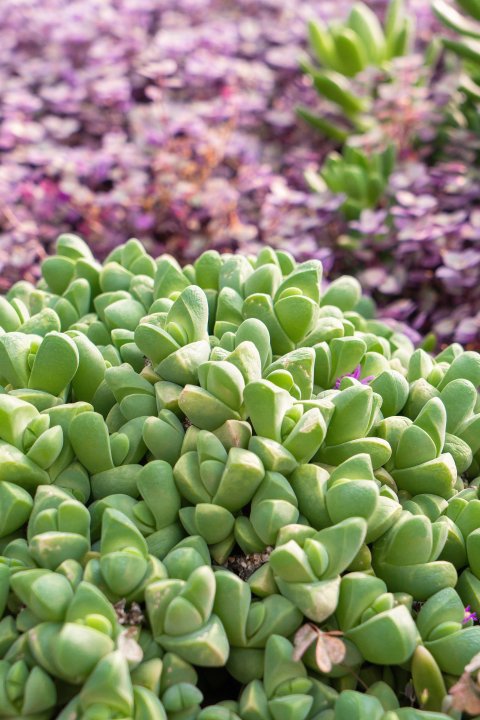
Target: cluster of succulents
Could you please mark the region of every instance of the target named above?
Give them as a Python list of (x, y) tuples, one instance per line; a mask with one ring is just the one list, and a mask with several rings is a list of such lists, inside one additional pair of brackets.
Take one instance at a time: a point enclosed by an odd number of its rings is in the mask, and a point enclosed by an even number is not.
[(29, 719), (131, 718), (135, 720), (406, 720), (460, 718), (458, 688), (480, 652), (480, 497), (480, 355), (454, 343), (435, 356), (415, 347), (406, 335), (374, 318), (357, 280), (346, 275), (325, 286), (319, 260), (297, 263), (289, 253), (265, 248), (257, 257), (207, 252), (183, 268), (168, 254), (153, 260), (136, 239), (114, 250), (101, 266), (79, 237), (61, 235), (37, 285), (18, 281), (0, 301), (0, 717)]

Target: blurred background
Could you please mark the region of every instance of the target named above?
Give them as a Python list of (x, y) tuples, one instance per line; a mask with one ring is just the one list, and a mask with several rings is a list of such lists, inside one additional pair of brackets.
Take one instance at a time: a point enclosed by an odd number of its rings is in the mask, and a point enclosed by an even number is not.
[[(480, 323), (480, 240), (478, 104), (465, 88), (465, 62), (441, 39), (458, 37), (457, 28), (447, 27), (428, 0), (416, 0), (391, 8), (385, 0), (365, 3), (372, 15), (352, 15), (350, 0), (1, 0), (0, 7), (0, 272), (2, 291), (19, 279), (35, 280), (40, 264), (61, 232), (72, 231), (82, 236), (100, 259), (129, 237), (138, 237), (153, 255), (167, 252), (186, 263), (206, 249), (253, 253), (266, 244), (291, 251), (298, 259), (321, 258), (330, 279), (344, 272), (355, 274), (379, 303), (381, 315), (407, 321), (419, 334), (434, 330), (441, 341), (457, 340), (478, 347)], [(362, 16), (382, 47), (370, 56), (360, 44)], [(330, 52), (331, 36), (340, 50), (333, 61)], [(346, 51), (353, 64), (343, 64), (341, 48)], [(385, 36), (382, 41), (372, 16)]]

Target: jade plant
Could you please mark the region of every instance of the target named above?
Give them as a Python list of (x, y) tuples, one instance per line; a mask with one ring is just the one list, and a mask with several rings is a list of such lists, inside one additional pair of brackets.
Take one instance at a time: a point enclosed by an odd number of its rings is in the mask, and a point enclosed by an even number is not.
[(39, 283), (17, 282), (0, 302), (0, 718), (178, 720), (406, 720), (457, 718), (474, 707), (476, 657), (480, 652), (480, 400), (480, 355), (455, 344), (434, 355), (416, 347), (397, 327), (369, 318), (358, 281), (350, 276), (326, 283), (318, 260), (298, 264), (288, 253), (264, 249), (255, 258), (207, 251), (194, 264), (182, 267), (169, 255), (153, 260), (136, 239), (117, 249), (100, 265), (79, 237), (60, 236), (56, 255), (46, 259)]

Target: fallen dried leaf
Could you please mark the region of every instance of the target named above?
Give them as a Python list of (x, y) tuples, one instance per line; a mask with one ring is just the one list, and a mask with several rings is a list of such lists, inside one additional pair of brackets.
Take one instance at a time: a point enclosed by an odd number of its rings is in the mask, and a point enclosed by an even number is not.
[(297, 661), (301, 659), (309, 647), (317, 639), (319, 630), (313, 624), (305, 624), (297, 631), (294, 637), (294, 643), (293, 660)]
[(318, 668), (323, 672), (326, 673), (330, 672), (333, 666), (339, 664), (344, 660), (346, 652), (346, 647), (344, 643), (340, 638), (331, 636), (327, 633), (320, 633), (317, 640), (316, 651), (315, 655)]
[(452, 706), (454, 709), (474, 715), (480, 714), (480, 689), (471, 677), (470, 672), (465, 671), (455, 685), (451, 688), (449, 693), (452, 698)]

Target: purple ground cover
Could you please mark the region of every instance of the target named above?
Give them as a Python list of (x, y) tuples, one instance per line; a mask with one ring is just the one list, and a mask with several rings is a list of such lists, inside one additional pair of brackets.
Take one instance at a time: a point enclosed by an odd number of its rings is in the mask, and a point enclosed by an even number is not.
[[(20, 277), (34, 278), (39, 262), (58, 233), (71, 229), (84, 237), (100, 258), (131, 235), (140, 238), (155, 255), (166, 251), (187, 262), (206, 248), (255, 252), (264, 243), (291, 250), (299, 258), (320, 257), (330, 277), (342, 272), (355, 273), (380, 301), (386, 315), (411, 322), (420, 333), (434, 326), (442, 340), (477, 341), (480, 333), (480, 210), (477, 200), (480, 180), (473, 168), (477, 141), (465, 131), (449, 132), (449, 142), (438, 147), (438, 136), (457, 81), (442, 60), (419, 87), (412, 87), (425, 67), (420, 53), (397, 61), (394, 83), (384, 84), (371, 109), (386, 135), (398, 144), (400, 160), (383, 207), (348, 226), (339, 211), (342, 198), (310, 192), (303, 173), (317, 169), (333, 145), (296, 118), (296, 105), (306, 105), (316, 112), (329, 112), (297, 65), (306, 43), (306, 21), (312, 17), (343, 17), (352, 3), (305, 0), (108, 0), (4, 0), (0, 5), (0, 84), (0, 276), (4, 288)], [(417, 1), (409, 8), (417, 15), (419, 51), (428, 43), (434, 26), (426, 0)], [(378, 80), (373, 72), (355, 82), (360, 92)], [(361, 142), (375, 146), (375, 132)], [(369, 3), (383, 13), (383, 3)]]

